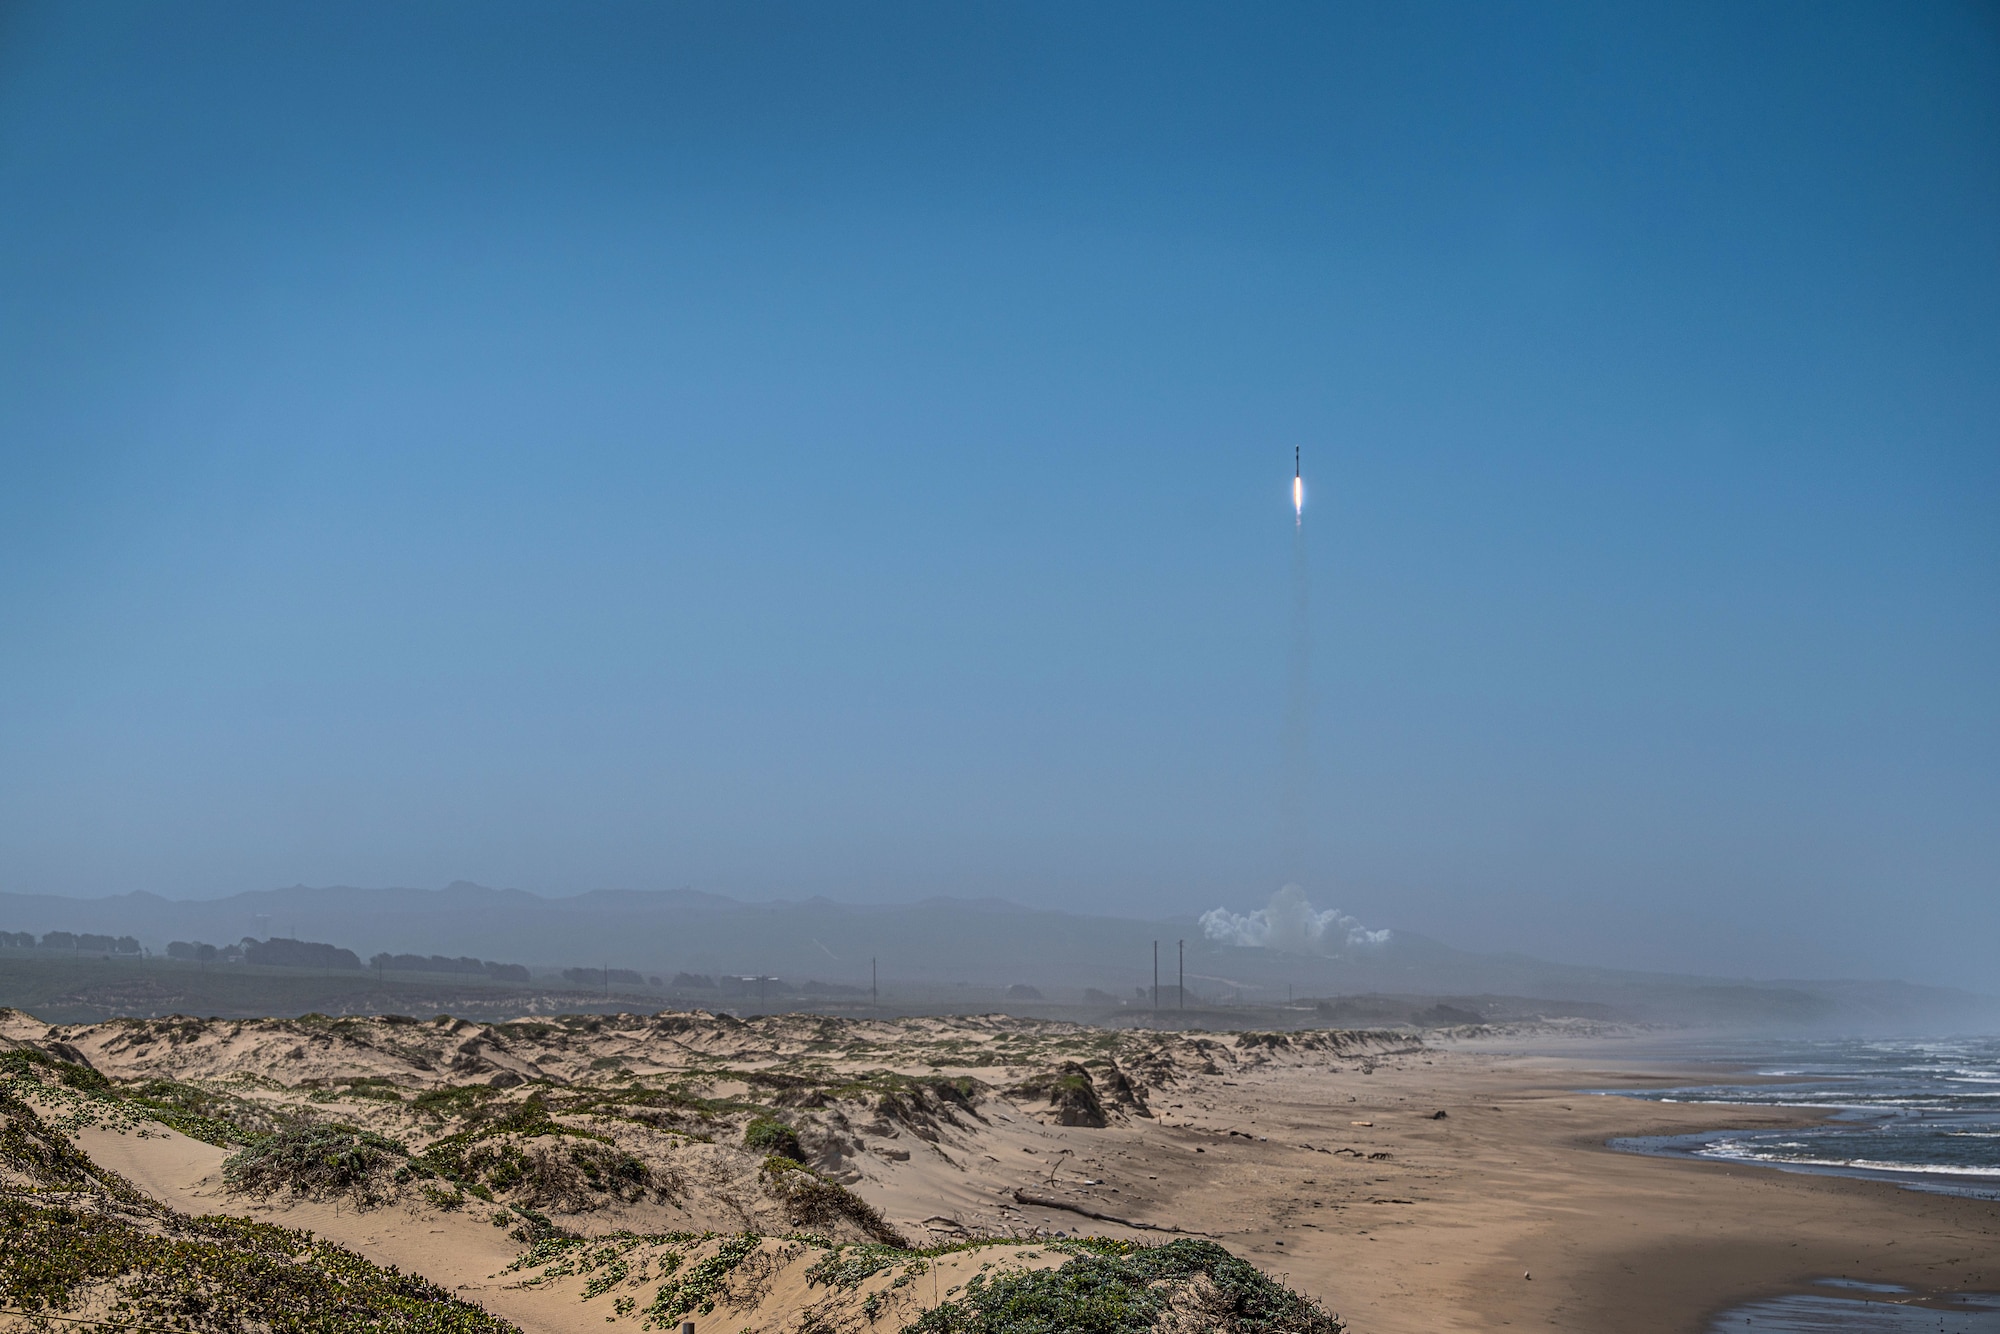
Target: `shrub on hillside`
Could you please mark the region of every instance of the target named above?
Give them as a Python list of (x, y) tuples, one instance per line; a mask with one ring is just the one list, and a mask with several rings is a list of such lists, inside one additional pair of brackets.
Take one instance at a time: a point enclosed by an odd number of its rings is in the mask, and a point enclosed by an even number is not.
[(799, 1162), (805, 1161), (805, 1155), (795, 1130), (784, 1122), (761, 1114), (751, 1120), (744, 1131), (743, 1145), (752, 1151), (769, 1155), (773, 1154)]
[(969, 1279), (962, 1297), (925, 1311), (903, 1334), (1013, 1334), (1060, 1330), (1070, 1334), (1141, 1334), (1163, 1328), (1198, 1329), (1219, 1334), (1340, 1334), (1344, 1326), (1315, 1302), (1283, 1286), (1213, 1242), (1185, 1238), (1156, 1248), (1129, 1248), (1123, 1243), (1101, 1243), (1103, 1251), (1081, 1255), (1056, 1269), (1014, 1271), (988, 1280), (983, 1274)]
[(289, 1127), (231, 1156), (224, 1164), (225, 1181), (232, 1190), (264, 1195), (284, 1190), (295, 1196), (322, 1198), (345, 1194), (370, 1202), (380, 1194), (383, 1176), (411, 1168), (408, 1149), (385, 1136), (335, 1123)]
[(765, 1159), (761, 1172), (766, 1190), (783, 1205), (788, 1222), (796, 1226), (826, 1230), (843, 1220), (851, 1222), (873, 1241), (905, 1249), (909, 1243), (875, 1208), (860, 1197), (793, 1160), (773, 1154)]
[(105, 1076), (85, 1062), (75, 1050), (63, 1044), (55, 1044), (62, 1051), (75, 1056), (73, 1060), (61, 1055), (26, 1046), (12, 1048), (0, 1053), (0, 1074), (38, 1078), (40, 1071), (52, 1075), (65, 1086), (84, 1092), (99, 1093), (109, 1089), (111, 1083)]

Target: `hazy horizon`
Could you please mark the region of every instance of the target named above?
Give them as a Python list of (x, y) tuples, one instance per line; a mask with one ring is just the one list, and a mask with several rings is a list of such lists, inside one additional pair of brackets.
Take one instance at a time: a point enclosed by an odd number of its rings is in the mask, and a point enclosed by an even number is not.
[[(642, 890), (608, 885), (549, 894), (512, 886), (488, 886), (461, 879), (442, 886), (377, 885), (278, 886), (209, 895), (156, 895), (167, 903), (212, 904), (250, 894), (392, 893), (441, 894), (460, 889), (531, 896), (551, 904), (592, 895), (671, 895), (682, 891), (753, 908), (806, 908), (825, 903), (838, 909), (883, 912), (948, 904), (977, 908), (989, 904), (1031, 913), (1180, 928), (1188, 940), (1204, 946), (1258, 946), (1302, 960), (1366, 956), (1368, 950), (1348, 947), (1385, 944), (1391, 936), (1429, 941), (1477, 958), (1520, 957), (1574, 968), (1618, 968), (1599, 954), (1567, 955), (1559, 951), (1488, 949), (1483, 942), (1450, 933), (1436, 935), (1359, 921), (1334, 906), (1313, 901), (1300, 886), (1287, 885), (1259, 903), (1220, 903), (1207, 910), (1159, 914), (1029, 904), (1001, 896), (924, 895), (905, 899), (863, 900), (830, 896), (737, 896), (695, 886)], [(1633, 969), (1630, 975), (1655, 974), (1765, 983), (1853, 981), (1894, 982), (1953, 987), (2000, 1001), (2000, 993), (1935, 977), (1907, 975), (1883, 968), (1815, 977), (1765, 968), (1736, 972), (1700, 966), (1688, 968)], [(369, 948), (407, 948), (413, 943), (372, 923), (347, 922), (345, 936), (337, 919), (317, 931), (335, 946), (353, 945), (355, 934), (370, 939)], [(829, 959), (831, 963), (804, 968), (800, 975), (824, 973), (831, 981), (859, 976), (860, 958)], [(262, 934), (295, 938), (315, 935), (282, 918), (265, 918)], [(1437, 993), (1476, 990), (1442, 975), (1426, 980), (1422, 989)], [(465, 953), (464, 942), (432, 937), (418, 952)], [(621, 963), (641, 962), (654, 945), (635, 941)], [(123, 894), (48, 897), (83, 904), (127, 897)], [(568, 956), (529, 959), (539, 966), (575, 963)], [(964, 949), (965, 941), (938, 938), (937, 944), (949, 949)], [(1333, 928), (1325, 948), (1316, 943), (1320, 928)], [(1138, 969), (1144, 963), (1135, 957), (1119, 966)], [(0, 890), (0, 917), (4, 915), (6, 890)], [(1302, 928), (1313, 940), (1298, 938)]]
[[(0, 892), (210, 898), (295, 884), (700, 889), (745, 900), (981, 898), (1151, 920), (1263, 909), (1287, 881), (1363, 926), (1560, 961), (1723, 976), (1888, 977), (2000, 989), (2000, 20), (1970, 1), (1929, 6), (1274, 6), (344, 5), (334, 9), (20, 3), (0, 11)], [(1294, 577), (1310, 581), (1310, 696), (1295, 689)], [(1294, 448), (1307, 484), (1302, 530), (1290, 504)]]

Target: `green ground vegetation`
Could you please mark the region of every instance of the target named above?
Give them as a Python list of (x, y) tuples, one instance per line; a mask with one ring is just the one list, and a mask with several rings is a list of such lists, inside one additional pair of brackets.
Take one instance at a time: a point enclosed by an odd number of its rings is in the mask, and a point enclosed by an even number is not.
[(879, 1210), (844, 1187), (791, 1158), (772, 1154), (765, 1158), (760, 1174), (768, 1191), (782, 1202), (788, 1223), (807, 1228), (829, 1228), (844, 1220), (858, 1226), (865, 1234), (881, 1244), (905, 1246), (907, 1241), (884, 1219)]
[(806, 1156), (802, 1148), (796, 1131), (789, 1124), (770, 1116), (760, 1114), (753, 1117), (745, 1128), (743, 1139), (744, 1146), (753, 1152), (804, 1162)]
[(324, 1198), (345, 1194), (370, 1203), (380, 1195), (386, 1179), (416, 1175), (408, 1148), (394, 1140), (370, 1131), (336, 1123), (291, 1125), (239, 1150), (224, 1163), (224, 1178), (232, 1189), (256, 1195), (283, 1191), (299, 1197)]
[[(12, 1090), (30, 1083), (51, 1127), (164, 1125), (232, 1150), (224, 1171), (233, 1189), (373, 1201), (402, 1189), (442, 1210), (482, 1201), (529, 1251), (519, 1263), (532, 1283), (581, 1273), (585, 1298), (662, 1326), (711, 1309), (722, 1285), (764, 1237), (575, 1238), (543, 1215), (586, 1212), (609, 1200), (671, 1199), (686, 1189), (666, 1153), (645, 1162), (620, 1145), (647, 1151), (635, 1132), (742, 1146), (756, 1158), (757, 1182), (797, 1232), (779, 1241), (822, 1248), (807, 1278), (832, 1293), (895, 1271), (863, 1295), (870, 1320), (942, 1250), (913, 1250), (866, 1201), (810, 1166), (810, 1146), (870, 1113), (936, 1144), (949, 1125), (975, 1120), (996, 1085), (1094, 1103), (1157, 1062), (1171, 1042), (1205, 1061), (1216, 1039), (994, 1020), (983, 1035), (940, 1034), (920, 1021), (861, 1023), (826, 1019), (574, 1014), (496, 1024), (479, 1037), (480, 1051), (516, 1043), (515, 1060), (488, 1082), (446, 1083), (468, 1030), (459, 1020), (307, 1014), (283, 1021), (121, 1020), (112, 1050), (164, 1050), (217, 1031), (233, 1041), (262, 1024), (288, 1045), (341, 1045), (410, 1074), (321, 1077), (289, 1086), (270, 1078), (109, 1080), (56, 1042), (0, 1052), (4, 1159), (44, 1184), (31, 1192), (0, 1192), (24, 1237), (40, 1238), (24, 1262), (0, 1261), (13, 1305), (41, 1300), (50, 1314), (120, 1300), (130, 1319), (192, 1330), (240, 1329), (259, 1300), (308, 1301), (302, 1283), (346, 1284), (350, 1328), (467, 1330), (505, 1327), (471, 1306), (431, 1309), (434, 1289), (283, 1229), (166, 1217), (65, 1149), (68, 1139), (20, 1129), (41, 1121)], [(970, 1242), (1031, 1246), (1068, 1255), (1060, 1268), (982, 1275), (907, 1330), (909, 1334), (1118, 1334), (1165, 1325), (1247, 1334), (1331, 1334), (1340, 1327), (1319, 1308), (1208, 1243), (1181, 1240), (1155, 1249), (1099, 1241)], [(678, 1057), (678, 1069), (645, 1073), (647, 1045), (695, 1027), (727, 1038), (728, 1055)], [(568, 1079), (522, 1077), (553, 1061), (566, 1062)], [(268, 1329), (321, 1329), (288, 1313)], [(226, 1279), (250, 1295), (240, 1302), (217, 1295)], [(170, 1293), (144, 1274), (181, 1274)], [(73, 1257), (60, 1253), (65, 1228), (79, 1240)], [(867, 1067), (893, 1058), (901, 1070)]]
[(473, 1126), (439, 1139), (414, 1160), (416, 1168), (439, 1176), (485, 1199), (512, 1192), (527, 1206), (573, 1211), (588, 1204), (593, 1193), (632, 1202), (652, 1193), (664, 1197), (679, 1188), (676, 1180), (617, 1147), (608, 1136), (566, 1125), (552, 1117), (545, 1095), (539, 1090), (503, 1109), (484, 1104)]
[[(1054, 1268), (1007, 1269), (988, 1264), (945, 1301), (902, 1327), (899, 1334), (1137, 1334), (1162, 1328), (1203, 1330), (1213, 1334), (1340, 1334), (1344, 1326), (1318, 1304), (1284, 1287), (1212, 1242), (1188, 1238), (1157, 1246), (1100, 1238), (1028, 1241), (996, 1237), (917, 1249), (871, 1243), (837, 1244), (814, 1232), (768, 1237), (746, 1232), (550, 1239), (533, 1248), (512, 1266), (530, 1287), (581, 1276), (583, 1301), (612, 1296), (621, 1314), (639, 1304), (646, 1329), (673, 1329), (680, 1320), (711, 1315), (731, 1277), (767, 1243), (778, 1243), (777, 1256), (795, 1248), (820, 1251), (805, 1274), (810, 1285), (836, 1294), (870, 1287), (856, 1307), (871, 1322), (882, 1312), (884, 1297), (921, 1279), (940, 1257), (970, 1251), (1014, 1252), (1029, 1261), (1048, 1253), (1066, 1257)], [(885, 1286), (869, 1285), (884, 1274), (894, 1275)]]
[(0, 1192), (0, 1302), (32, 1329), (75, 1328), (78, 1318), (207, 1334), (254, 1330), (283, 1334), (326, 1334), (363, 1329), (409, 1334), (510, 1334), (514, 1327), (416, 1276), (400, 1274), (305, 1233), (228, 1217), (189, 1218), (148, 1199), (73, 1147), (63, 1132), (47, 1124), (11, 1080), (0, 1085), (0, 1159), (13, 1183)]
[(649, 1328), (673, 1324), (689, 1314), (706, 1315), (713, 1310), (719, 1288), (729, 1275), (764, 1240), (755, 1234), (745, 1233), (726, 1241), (714, 1254), (699, 1261), (662, 1283), (653, 1301), (645, 1310), (645, 1326)]
[(1213, 1242), (1186, 1238), (1157, 1247), (1106, 1246), (1076, 1256), (1058, 1268), (975, 1275), (957, 1299), (933, 1307), (903, 1329), (902, 1334), (1143, 1334), (1177, 1313), (1191, 1327), (1245, 1334), (1338, 1334), (1344, 1326), (1317, 1304), (1284, 1287)]
[(420, 1278), (384, 1268), (305, 1233), (228, 1217), (174, 1218), (148, 1228), (111, 1214), (0, 1196), (0, 1228), (9, 1239), (0, 1268), (0, 1303), (25, 1314), (31, 1326), (59, 1327), (45, 1318), (79, 1310), (110, 1321), (203, 1332), (266, 1329), (276, 1334), (333, 1334), (363, 1329), (429, 1334), (504, 1334), (514, 1327)]

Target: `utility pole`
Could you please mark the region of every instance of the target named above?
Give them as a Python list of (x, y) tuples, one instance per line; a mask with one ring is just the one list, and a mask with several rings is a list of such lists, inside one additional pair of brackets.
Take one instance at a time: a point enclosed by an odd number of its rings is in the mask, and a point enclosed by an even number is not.
[(875, 957), (871, 955), (871, 986), (870, 990), (871, 1000), (871, 1009), (879, 1008), (879, 999), (877, 981), (877, 962)]
[(1185, 1007), (1185, 940), (1177, 941), (1179, 958), (1179, 972), (1177, 984), (1178, 1008), (1184, 1011)]
[(1158, 1006), (1158, 943), (1156, 939), (1153, 943), (1153, 975), (1152, 998), (1152, 1010), (1157, 1018)]

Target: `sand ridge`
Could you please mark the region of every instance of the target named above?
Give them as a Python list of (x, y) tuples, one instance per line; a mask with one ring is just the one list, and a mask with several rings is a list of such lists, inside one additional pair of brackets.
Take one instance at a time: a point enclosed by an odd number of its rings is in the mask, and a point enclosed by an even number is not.
[[(1631, 1156), (1604, 1147), (1612, 1136), (1797, 1123), (1805, 1114), (1782, 1109), (1647, 1103), (1576, 1090), (1644, 1086), (1671, 1077), (1634, 1046), (1567, 1044), (1545, 1032), (1425, 1046), (1404, 1033), (1188, 1034), (1096, 1030), (991, 1017), (883, 1021), (667, 1014), (475, 1025), (439, 1020), (126, 1021), (51, 1029), (13, 1022), (20, 1039), (65, 1045), (117, 1079), (169, 1079), (254, 1105), (366, 1125), (421, 1147), (466, 1123), (418, 1111), (427, 1092), (456, 1090), (481, 1109), (543, 1098), (554, 1118), (679, 1173), (674, 1199), (598, 1200), (555, 1219), (566, 1232), (633, 1253), (530, 1283), (509, 1266), (525, 1248), (476, 1201), (441, 1211), (410, 1189), (378, 1208), (272, 1196), (247, 1203), (289, 1226), (312, 1226), (379, 1261), (411, 1267), (530, 1330), (638, 1324), (666, 1246), (620, 1234), (785, 1233), (791, 1225), (741, 1138), (753, 1118), (783, 1119), (823, 1179), (842, 1184), (917, 1243), (1089, 1233), (1156, 1243), (1176, 1235), (1210, 1237), (1373, 1334), (1533, 1325), (1569, 1330), (1692, 1331), (1723, 1306), (1843, 1275), (1935, 1292), (2000, 1287), (2000, 1207), (1872, 1183)], [(819, 1260), (775, 1241), (759, 1253), (764, 1287), (734, 1295), (730, 1328), (780, 1329), (809, 1306), (833, 1329), (872, 1327), (856, 1313), (871, 1287), (808, 1299), (801, 1275)], [(116, 1148), (100, 1137), (82, 1141), (134, 1181), (200, 1209), (243, 1208), (218, 1179), (219, 1149), (187, 1147), (153, 1130)], [(976, 1254), (982, 1264), (1025, 1264), (1017, 1248)], [(617, 1285), (601, 1283), (613, 1259), (626, 1267)], [(938, 1271), (970, 1278), (956, 1259)]]

